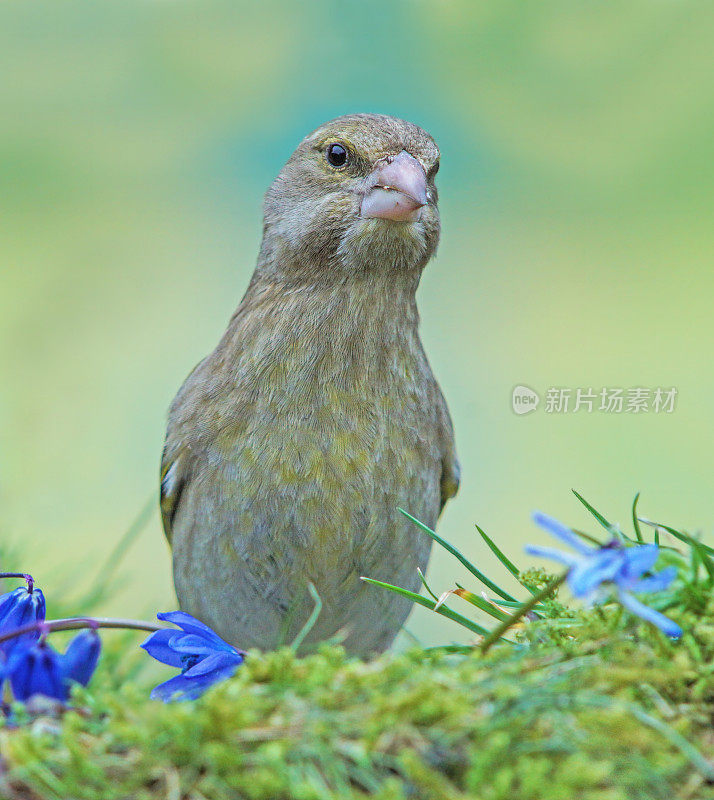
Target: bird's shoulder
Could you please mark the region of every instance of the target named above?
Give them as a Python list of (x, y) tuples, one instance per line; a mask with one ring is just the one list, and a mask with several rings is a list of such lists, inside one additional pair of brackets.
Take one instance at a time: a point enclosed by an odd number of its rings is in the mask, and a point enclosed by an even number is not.
[(435, 404), (441, 454), (441, 511), (447, 502), (457, 494), (460, 485), (461, 475), (461, 468), (457, 453), (453, 423), (446, 399), (438, 383), (435, 381)]

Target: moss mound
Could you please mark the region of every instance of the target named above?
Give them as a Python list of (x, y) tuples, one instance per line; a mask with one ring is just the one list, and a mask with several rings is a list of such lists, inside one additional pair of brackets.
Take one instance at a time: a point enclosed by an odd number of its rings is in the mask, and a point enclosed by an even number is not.
[(498, 645), (487, 656), (417, 651), (364, 663), (347, 659), (337, 646), (300, 660), (287, 650), (268, 654), (252, 653), (235, 678), (213, 689), (197, 702), (164, 706), (148, 699), (147, 676), (141, 675), (133, 638), (106, 639), (110, 648), (91, 687), (74, 695), (74, 708), (59, 715), (15, 707), (15, 722), (0, 730), (3, 763), (0, 790), (4, 797), (103, 800), (137, 798), (349, 800), (353, 798), (520, 800), (671, 800), (675, 798), (714, 798), (712, 769), (703, 758), (714, 752), (714, 601), (695, 614), (685, 611), (678, 620), (689, 632), (676, 644), (645, 624), (626, 627), (617, 610), (586, 612), (574, 627), (547, 620), (526, 626), (518, 646)]

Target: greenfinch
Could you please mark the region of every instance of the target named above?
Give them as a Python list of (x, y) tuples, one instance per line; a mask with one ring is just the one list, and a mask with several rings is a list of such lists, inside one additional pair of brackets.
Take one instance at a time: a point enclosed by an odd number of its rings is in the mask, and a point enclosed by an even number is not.
[(423, 269), (437, 249), (440, 227), (435, 181), (440, 153), (432, 137), (413, 123), (383, 115), (354, 113), (323, 124), (300, 143), (265, 195), (262, 243), (250, 284), (216, 349), (194, 368), (171, 405), (161, 471), (161, 505), (164, 528), (173, 552), (174, 581), (180, 606), (239, 648), (272, 649), (293, 641), (316, 606), (310, 583), (321, 599), (321, 612), (303, 642), (304, 652), (325, 640), (339, 640), (349, 653), (364, 657), (388, 648), (412, 608), (409, 600), (360, 581), (362, 575), (417, 590), (430, 553), (431, 539), (397, 511), (401, 506), (433, 529), (444, 505), (458, 490), (459, 471), (449, 410), (422, 348), (415, 295)]

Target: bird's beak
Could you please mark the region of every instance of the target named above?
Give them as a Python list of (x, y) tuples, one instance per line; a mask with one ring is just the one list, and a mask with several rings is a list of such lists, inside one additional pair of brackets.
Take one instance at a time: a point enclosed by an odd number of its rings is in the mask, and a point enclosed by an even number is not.
[(417, 159), (404, 150), (395, 156), (390, 156), (380, 161), (366, 181), (366, 190), (361, 203), (360, 215), (364, 218), (375, 218), (403, 222), (415, 221), (419, 219), (422, 207), (428, 204), (426, 176), (423, 168)]

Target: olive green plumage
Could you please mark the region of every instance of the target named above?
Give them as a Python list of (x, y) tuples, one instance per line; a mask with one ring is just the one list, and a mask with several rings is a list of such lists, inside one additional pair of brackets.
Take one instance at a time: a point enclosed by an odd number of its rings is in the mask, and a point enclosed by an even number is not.
[[(162, 464), (162, 508), (165, 530), (173, 549), (174, 579), (181, 608), (201, 619), (236, 646), (269, 649), (293, 638), (313, 608), (307, 585), (313, 582), (324, 605), (305, 645), (338, 635), (350, 652), (363, 655), (388, 647), (409, 612), (410, 602), (360, 582), (362, 574), (416, 589), (419, 582), (417, 567), (426, 568), (431, 541), (397, 512), (400, 505), (432, 527), (458, 485), (458, 467), (448, 409), (419, 340), (415, 294), (423, 268), (436, 249), (440, 228), (435, 181), (439, 152), (430, 136), (413, 124), (381, 115), (348, 115), (325, 124), (301, 142), (265, 196), (263, 240), (254, 276), (216, 349), (192, 371), (172, 404)], [(399, 153), (397, 180), (423, 180), (427, 191), (419, 201), (380, 180)], [(347, 151), (346, 164), (335, 167), (326, 155), (336, 141)], [(365, 196), (380, 202), (366, 206)]]

